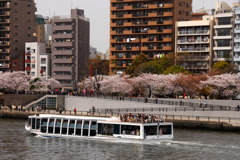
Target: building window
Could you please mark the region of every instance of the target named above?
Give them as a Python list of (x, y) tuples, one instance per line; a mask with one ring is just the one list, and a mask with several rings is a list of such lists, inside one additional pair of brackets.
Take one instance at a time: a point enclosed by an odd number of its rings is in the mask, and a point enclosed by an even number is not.
[(186, 5), (188, 8), (190, 6), (188, 2)]
[(14, 35), (17, 36), (18, 34), (18, 32), (14, 32)]
[(31, 34), (27, 34), (28, 37), (31, 37)]
[(14, 47), (14, 50), (17, 51), (18, 49), (18, 47)]
[(16, 42), (14, 43), (18, 43), (18, 40), (17, 39), (13, 40)]
[(189, 14), (189, 12), (186, 12), (187, 17)]
[(184, 4), (181, 2), (179, 2), (179, 6), (182, 6)]
[(17, 21), (18, 19), (19, 18), (15, 17), (14, 20)]
[(18, 25), (14, 25), (15, 28), (18, 28)]
[(13, 64), (14, 68), (17, 64), (15, 61)]
[(14, 5), (18, 5), (19, 4), (15, 2)]
[(28, 18), (27, 21), (30, 22), (31, 22), (31, 19)]
[(31, 76), (35, 76), (35, 72), (31, 72)]
[(30, 3), (29, 5), (28, 3), (27, 7), (31, 7)]
[(182, 13), (181, 9), (179, 12), (180, 16)]
[(35, 64), (32, 64), (32, 69), (35, 69)]
[(27, 12), (27, 14), (31, 14), (31, 12)]
[(31, 30), (31, 28), (32, 27), (28, 26), (28, 30)]
[(46, 64), (46, 58), (41, 58), (41, 64)]
[[(33, 49), (32, 48), (31, 53), (35, 53), (35, 49)], [(35, 57), (34, 56), (34, 58), (35, 58)]]
[(19, 11), (15, 10), (14, 9), (14, 13), (17, 13)]

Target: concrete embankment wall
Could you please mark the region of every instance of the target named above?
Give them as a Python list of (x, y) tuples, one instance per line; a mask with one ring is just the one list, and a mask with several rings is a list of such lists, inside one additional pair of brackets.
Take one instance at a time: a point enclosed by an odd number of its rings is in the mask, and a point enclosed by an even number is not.
[(27, 102), (31, 102), (30, 101), (39, 97), (39, 95), (28, 95), (22, 94), (24, 95), (18, 94), (10, 94), (12, 95), (7, 94), (5, 95), (0, 95), (0, 104), (3, 105), (1, 104), (6, 105), (23, 105)]
[(35, 114), (28, 113), (26, 112), (22, 113), (24, 112), (19, 113), (15, 112), (16, 113), (12, 112), (0, 112), (0, 120), (1, 118), (12, 119), (26, 119), (27, 121), (28, 117), (28, 116), (33, 115)]

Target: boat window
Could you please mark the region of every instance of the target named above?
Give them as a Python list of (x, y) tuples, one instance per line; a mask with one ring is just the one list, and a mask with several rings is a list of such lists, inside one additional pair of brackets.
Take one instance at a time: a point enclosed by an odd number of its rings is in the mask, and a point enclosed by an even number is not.
[(76, 131), (76, 135), (81, 136), (81, 131), (82, 125), (82, 121), (77, 121)]
[(120, 125), (116, 124), (114, 124), (114, 134), (120, 134)]
[(113, 135), (113, 129), (114, 125), (110, 124), (102, 124), (102, 135)]
[(121, 134), (126, 135), (138, 135), (140, 132), (140, 126), (128, 125), (121, 125)]
[(100, 123), (98, 123), (98, 134), (102, 134), (102, 124)]
[(96, 128), (97, 122), (93, 121), (91, 123), (91, 130), (96, 130)]
[(39, 129), (40, 127), (40, 119), (37, 119), (37, 124), (36, 129)]
[(61, 123), (61, 119), (56, 119), (55, 132), (55, 134), (60, 134), (60, 129)]
[(54, 119), (51, 119), (49, 120), (48, 133), (53, 133), (54, 121)]
[(42, 133), (46, 133), (47, 129), (47, 125), (48, 119), (42, 119), (41, 122), (41, 131)]
[(157, 126), (145, 126), (144, 128), (144, 132), (146, 136), (155, 135), (157, 135)]
[(83, 129), (89, 129), (89, 121), (84, 121), (84, 124)]
[(83, 136), (88, 136), (89, 125), (89, 121), (84, 121), (83, 130)]
[(68, 133), (69, 135), (73, 135), (74, 134), (75, 120), (70, 120), (69, 127), (69, 132)]
[(35, 118), (32, 118), (32, 129), (36, 129), (36, 123)]
[(172, 133), (172, 126), (171, 125), (168, 125), (164, 126), (159, 126), (159, 134), (162, 135), (171, 135)]
[(53, 127), (54, 125), (54, 119), (50, 119), (49, 123), (49, 127)]
[(62, 134), (67, 134), (67, 130), (68, 120), (63, 120), (62, 130)]

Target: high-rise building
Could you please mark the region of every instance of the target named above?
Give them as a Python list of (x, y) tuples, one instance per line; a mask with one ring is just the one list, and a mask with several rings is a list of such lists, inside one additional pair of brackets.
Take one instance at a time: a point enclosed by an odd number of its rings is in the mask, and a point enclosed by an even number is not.
[(234, 33), (234, 12), (233, 12), (231, 7), (229, 6), (224, 2), (217, 2), (216, 5), (216, 12), (214, 16), (215, 17), (214, 34), (214, 38), (213, 36), (214, 42), (214, 46), (213, 48), (214, 52), (213, 61), (216, 62), (220, 61), (224, 61), (227, 59), (232, 60), (234, 52), (233, 51), (234, 45), (233, 41)]
[(176, 35), (175, 39), (176, 41), (175, 50), (176, 64), (192, 72), (193, 73), (197, 73), (206, 72), (210, 70), (211, 70), (212, 64), (213, 50), (212, 52), (213, 42), (213, 35), (214, 17), (212, 16), (204, 16), (202, 21), (194, 21), (176, 22)]
[(71, 17), (64, 17), (58, 16), (53, 18), (52, 23), (52, 77), (59, 81), (62, 85), (64, 89), (76, 89), (76, 84), (85, 76), (89, 74), (87, 63), (89, 59), (90, 37), (90, 24), (89, 20), (84, 15), (84, 11), (79, 9), (71, 9)]
[[(25, 42), (35, 41), (34, 40), (33, 33), (35, 33), (35, 15), (36, 9), (35, 5), (34, 0), (1, 0), (0, 3), (0, 72), (12, 71), (11, 70), (11, 61), (13, 58), (16, 59), (20, 59), (25, 51)], [(25, 64), (20, 64), (23, 65)]]
[(234, 38), (234, 63), (236, 67), (236, 70), (239, 71), (240, 71), (240, 9), (238, 5), (235, 9), (235, 23)]
[(119, 74), (125, 74), (126, 69), (131, 63), (135, 57), (141, 53), (143, 53), (147, 55), (149, 59), (153, 59), (156, 56), (162, 56), (173, 52), (174, 48), (174, 27), (176, 21), (184, 21), (191, 20), (192, 4), (192, 0), (137, 0), (133, 1), (127, 0), (111, 0), (110, 27), (110, 75)]

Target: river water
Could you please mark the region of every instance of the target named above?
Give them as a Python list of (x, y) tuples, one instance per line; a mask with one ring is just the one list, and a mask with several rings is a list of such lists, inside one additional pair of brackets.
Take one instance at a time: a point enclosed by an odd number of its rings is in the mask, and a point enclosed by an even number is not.
[(145, 159), (149, 160), (153, 159), (174, 160), (186, 159), (193, 160), (215, 160), (213, 159), (222, 160), (240, 160), (240, 133), (218, 132), (210, 131), (174, 129), (174, 135), (175, 137), (173, 141), (150, 145), (117, 143), (97, 141), (93, 140), (62, 139), (42, 138), (30, 135), (25, 131), (24, 126), (25, 121), (21, 120), (0, 119), (0, 160), (12, 160), (39, 159), (43, 160), (47, 159), (54, 160), (73, 160), (78, 159), (82, 160), (89, 159), (93, 160), (97, 159), (101, 160), (106, 159), (136, 160)]

